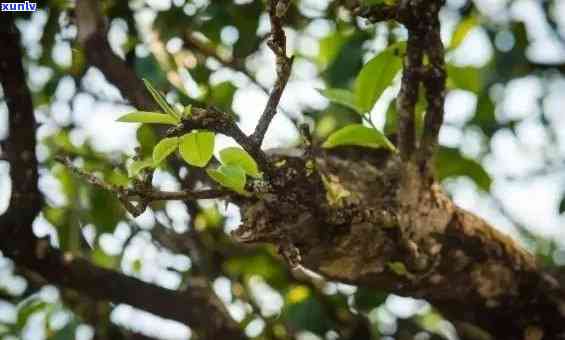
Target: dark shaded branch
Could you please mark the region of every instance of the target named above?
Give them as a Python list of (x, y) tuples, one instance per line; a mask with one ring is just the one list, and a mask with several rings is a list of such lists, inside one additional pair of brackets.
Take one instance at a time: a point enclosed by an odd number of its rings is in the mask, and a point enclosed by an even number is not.
[(277, 108), (291, 73), (293, 58), (287, 57), (286, 50), (286, 37), (282, 25), (282, 20), (290, 4), (290, 0), (271, 0), (269, 7), (269, 15), (271, 26), (271, 38), (267, 43), (276, 56), (276, 65), (277, 79), (269, 97), (268, 102), (251, 137), (257, 145), (261, 146), (265, 135), (273, 119), (277, 112)]
[(214, 47), (202, 41), (195, 36), (191, 31), (187, 31), (184, 35), (184, 42), (187, 47), (197, 51), (204, 56), (213, 58), (225, 67), (229, 68), (233, 70), (241, 73), (247, 77), (248, 79), (268, 94), (268, 89), (257, 81), (251, 72), (244, 66), (243, 60), (234, 58), (227, 58), (219, 54)]
[(401, 88), (396, 102), (398, 115), (398, 129), (397, 144), (401, 157), (406, 160), (410, 158), (416, 147), (415, 114), (415, 106), (418, 99), (418, 94), (420, 82), (420, 69), (422, 65), (423, 53), (421, 43), (422, 35), (415, 31), (409, 29), (409, 33), (401, 83)]
[[(38, 179), (37, 162), (35, 154), (36, 142), (35, 129), (36, 123), (31, 95), (27, 87), (19, 44), (19, 33), (13, 23), (13, 18), (11, 14), (6, 14), (0, 21), (0, 79), (9, 113), (9, 137), (2, 143), (3, 159), (10, 162), (10, 174), (12, 182), (12, 194), (10, 199), (9, 210), (0, 217), (0, 230), (3, 234), (0, 238), (10, 238), (13, 233), (21, 235), (31, 234), (30, 227), (41, 208), (42, 199), (37, 187)], [(25, 230), (15, 230), (21, 227)]]
[(353, 12), (351, 14), (364, 18), (373, 23), (390, 20), (399, 20), (399, 5), (392, 5), (380, 4), (369, 6), (364, 6), (359, 3), (359, 1), (352, 1), (344, 0), (344, 6)]
[(133, 70), (126, 63), (126, 62), (114, 54), (106, 38), (107, 32), (107, 26), (104, 18), (101, 13), (99, 1), (93, 0), (77, 0), (75, 12), (78, 31), (78, 41), (84, 48), (87, 59), (90, 64), (99, 68), (109, 81), (117, 87), (125, 98), (129, 100), (135, 107), (148, 111), (157, 110), (157, 106), (141, 80), (137, 76)]
[(439, 16), (440, 3), (434, 0), (430, 5), (430, 12), (431, 16), (429, 19), (430, 23), (426, 37), (426, 53), (430, 64), (426, 66), (427, 70), (424, 81), (428, 106), (426, 114), (421, 149), (422, 156), (425, 161), (430, 159), (438, 144), (438, 137), (440, 128), (443, 123), (444, 113), (446, 73), (444, 55), (444, 47), (441, 40)]
[(231, 338), (236, 339), (245, 339), (238, 325), (229, 318), (224, 306), (214, 297), (210, 293), (208, 288), (192, 287), (184, 293), (156, 286), (111, 270), (98, 267), (81, 258), (77, 258), (50, 247), (48, 240), (34, 238), (31, 242), (19, 239), (8, 240), (1, 238), (0, 246), (5, 255), (13, 259), (18, 266), (23, 266), (38, 273), (50, 283), (67, 288), (74, 289), (92, 298), (127, 304), (163, 317), (172, 319), (187, 324), (201, 332), (209, 339)]

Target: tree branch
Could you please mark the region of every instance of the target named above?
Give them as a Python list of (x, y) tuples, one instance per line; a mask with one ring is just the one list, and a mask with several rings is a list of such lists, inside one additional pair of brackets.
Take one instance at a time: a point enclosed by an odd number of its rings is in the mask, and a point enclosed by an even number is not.
[(268, 102), (251, 137), (254, 141), (260, 147), (272, 120), (277, 112), (278, 105), (290, 76), (293, 61), (293, 57), (287, 57), (286, 50), (286, 37), (282, 25), (282, 20), (290, 4), (290, 0), (271, 0), (269, 7), (269, 15), (271, 26), (271, 38), (267, 43), (276, 56), (276, 65), (277, 79), (269, 97)]
[(75, 13), (78, 30), (78, 41), (84, 48), (88, 62), (100, 69), (110, 82), (118, 88), (124, 97), (130, 101), (133, 105), (140, 109), (151, 111), (157, 109), (157, 106), (141, 80), (137, 76), (133, 70), (121, 59), (114, 54), (106, 38), (107, 32), (107, 26), (104, 18), (101, 13), (100, 2), (96, 0), (77, 0)]
[(398, 130), (397, 143), (402, 159), (406, 160), (410, 158), (416, 147), (415, 110), (415, 106), (417, 102), (420, 83), (420, 69), (422, 65), (423, 53), (421, 43), (422, 36), (415, 31), (409, 29), (409, 33), (401, 83), (401, 88), (397, 98), (398, 126)]
[(426, 161), (430, 160), (438, 144), (438, 137), (440, 128), (443, 123), (444, 111), (446, 73), (444, 55), (444, 48), (441, 40), (439, 16), (440, 2), (434, 0), (430, 5), (430, 23), (426, 37), (426, 51), (429, 62), (424, 80), (428, 105), (425, 120), (421, 148), (422, 158)]
[(0, 79), (9, 113), (9, 137), (2, 144), (3, 158), (10, 163), (10, 174), (12, 181), (12, 194), (10, 200), (10, 208), (4, 215), (0, 216), (0, 226), (5, 227), (2, 231), (10, 239), (10, 233), (18, 232), (10, 228), (28, 228), (31, 224), (41, 209), (42, 200), (37, 187), (38, 176), (35, 152), (36, 145), (35, 128), (36, 124), (31, 96), (27, 87), (22, 62), (22, 56), (19, 49), (19, 34), (13, 23), (14, 18), (11, 14), (7, 14), (0, 22), (0, 50)]
[[(134, 216), (138, 216), (143, 213), (148, 204), (153, 201), (174, 200), (181, 200), (185, 201), (190, 200), (219, 198), (229, 196), (232, 192), (225, 190), (215, 190), (215, 189), (196, 191), (185, 190), (181, 191), (162, 191), (142, 186), (131, 188), (126, 188), (109, 184), (95, 175), (87, 172), (74, 165), (70, 159), (58, 155), (55, 159), (63, 164), (75, 174), (91, 184), (113, 193), (117, 196), (124, 205), (125, 209)], [(132, 205), (131, 200), (139, 201), (138, 205)]]

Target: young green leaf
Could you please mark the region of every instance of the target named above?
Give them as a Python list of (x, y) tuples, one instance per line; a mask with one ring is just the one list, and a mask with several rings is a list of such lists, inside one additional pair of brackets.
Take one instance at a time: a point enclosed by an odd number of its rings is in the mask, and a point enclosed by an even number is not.
[(240, 148), (236, 147), (230, 147), (220, 151), (220, 159), (223, 164), (228, 165), (234, 165), (239, 166), (249, 175), (253, 177), (260, 177), (260, 175), (257, 164), (253, 158), (244, 150)]
[(150, 124), (163, 124), (178, 125), (179, 120), (169, 115), (155, 112), (135, 111), (137, 112), (131, 112), (121, 117), (116, 121), (123, 122), (145, 123)]
[(192, 114), (192, 105), (189, 104), (189, 105), (184, 108), (182, 116), (184, 117), (182, 118), (187, 118), (191, 116)]
[(402, 66), (402, 55), (406, 45), (404, 42), (392, 45), (380, 53), (363, 66), (362, 70), (357, 77), (354, 84), (355, 104), (361, 111), (366, 112), (371, 110), (375, 103), (385, 90), (392, 82)]
[(396, 150), (394, 146), (386, 137), (386, 136), (379, 131), (375, 129), (364, 126), (360, 124), (351, 124), (331, 134), (322, 146), (325, 148), (331, 148), (339, 146), (352, 145), (362, 146), (372, 148), (378, 148), (385, 147), (394, 151)]
[(207, 169), (207, 174), (214, 180), (223, 186), (241, 194), (248, 194), (244, 189), (245, 188), (246, 180), (245, 170), (241, 166), (235, 165), (222, 165), (217, 169)]
[(172, 117), (176, 118), (178, 121), (180, 118), (180, 116), (172, 106), (168, 104), (166, 100), (162, 94), (157, 90), (153, 87), (151, 83), (145, 79), (143, 79), (143, 81), (148, 91), (150, 92), (154, 99), (163, 111)]
[(457, 148), (441, 147), (436, 151), (435, 162), (436, 173), (439, 180), (451, 177), (466, 176), (473, 180), (478, 187), (486, 192), (490, 190), (492, 179), (489, 174), (484, 168), (481, 163), (476, 160), (466, 157)]
[(387, 265), (389, 269), (397, 275), (400, 276), (405, 276), (409, 275), (409, 273), (404, 263), (396, 261), (397, 262), (388, 262)]
[(154, 163), (152, 158), (147, 158), (147, 159), (139, 161), (133, 161), (128, 168), (128, 177), (132, 178), (133, 177), (137, 176), (142, 170), (151, 167), (153, 167)]
[(351, 109), (360, 114), (362, 110), (356, 104), (356, 99), (354, 94), (350, 91), (343, 89), (339, 89), (332, 88), (326, 89), (321, 91), (322, 96), (323, 95), (331, 101), (347, 107)]
[(448, 80), (447, 84), (449, 87), (461, 89), (476, 93), (478, 93), (481, 89), (481, 74), (479, 69), (475, 67), (469, 66), (456, 66), (452, 64), (447, 65)]
[(461, 21), (457, 26), (454, 33), (453, 33), (449, 47), (449, 49), (455, 49), (460, 46), (467, 36), (470, 31), (479, 24), (479, 20), (478, 20), (477, 16), (473, 15)]
[(214, 147), (214, 133), (206, 131), (190, 132), (181, 137), (179, 150), (182, 157), (188, 164), (199, 167), (204, 167), (208, 163), (212, 156)]
[(170, 138), (165, 138), (160, 141), (153, 150), (153, 156), (152, 154), (154, 165), (157, 166), (172, 153), (177, 149), (179, 142), (179, 137), (172, 137)]

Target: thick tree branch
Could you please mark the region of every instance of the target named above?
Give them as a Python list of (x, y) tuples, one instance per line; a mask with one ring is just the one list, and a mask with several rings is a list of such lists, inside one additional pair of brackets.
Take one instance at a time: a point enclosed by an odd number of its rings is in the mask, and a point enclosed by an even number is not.
[(41, 208), (42, 200), (37, 187), (38, 174), (35, 153), (36, 144), (35, 129), (36, 124), (31, 96), (27, 87), (19, 46), (19, 35), (12, 21), (12, 14), (6, 14), (0, 22), (0, 74), (0, 80), (4, 93), (5, 100), (9, 111), (9, 137), (2, 143), (3, 159), (10, 162), (10, 173), (12, 180), (12, 193), (10, 201), (10, 208), (4, 215), (0, 216), (0, 227), (6, 227), (2, 231), (6, 237), (11, 238), (10, 233), (18, 232), (15, 228), (28, 228), (36, 217)]

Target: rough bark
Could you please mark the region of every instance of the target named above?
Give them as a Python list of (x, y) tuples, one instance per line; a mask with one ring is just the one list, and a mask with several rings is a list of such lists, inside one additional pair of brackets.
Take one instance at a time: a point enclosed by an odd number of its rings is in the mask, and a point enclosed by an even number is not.
[[(482, 219), (455, 206), (425, 170), (392, 154), (345, 148), (335, 152), (316, 151), (316, 171), (308, 171), (304, 159), (275, 156), (276, 164), (285, 164), (278, 168), (278, 179), (283, 190), (280, 195), (268, 196), (243, 205), (244, 224), (235, 233), (236, 238), (245, 242), (271, 242), (285, 249), (297, 247), (302, 265), (331, 279), (380, 289), (402, 295), (424, 298), (433, 303), (446, 317), (464, 330), (466, 325), (475, 325), (486, 331), (495, 339), (522, 339), (533, 329), (540, 329), (547, 338), (555, 339), (564, 333), (562, 292), (558, 282), (539, 268), (534, 258), (510, 238), (500, 233)], [(327, 198), (324, 194), (327, 190), (329, 195), (340, 199)]]

